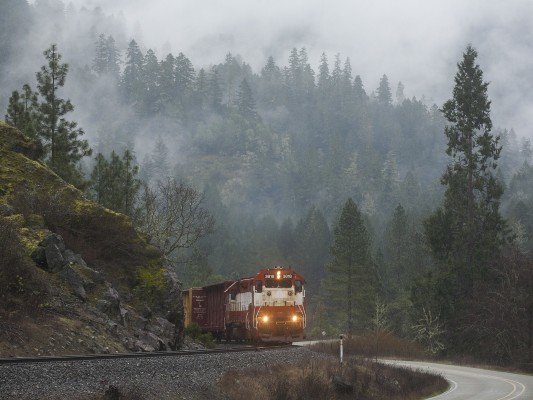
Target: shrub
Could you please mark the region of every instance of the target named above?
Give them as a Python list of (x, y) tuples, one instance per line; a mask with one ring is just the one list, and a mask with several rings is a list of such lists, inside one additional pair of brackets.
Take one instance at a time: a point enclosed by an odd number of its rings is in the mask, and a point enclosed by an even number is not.
[(21, 312), (26, 315), (36, 313), (40, 305), (47, 300), (49, 289), (44, 276), (45, 272), (38, 269), (25, 252), (24, 246), (19, 238), (19, 234), (21, 227), (17, 220), (12, 218), (0, 217), (0, 286), (2, 290), (0, 293), (0, 303), (3, 307), (11, 316)]
[(195, 323), (192, 323), (185, 328), (185, 334), (190, 337), (194, 340), (198, 341), (206, 347), (211, 348), (215, 347), (215, 343), (213, 337), (210, 333), (202, 333), (199, 325)]

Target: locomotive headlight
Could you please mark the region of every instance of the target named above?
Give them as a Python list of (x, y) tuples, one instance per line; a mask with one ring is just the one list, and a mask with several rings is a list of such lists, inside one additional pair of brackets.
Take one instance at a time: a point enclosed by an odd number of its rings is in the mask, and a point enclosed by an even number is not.
[(298, 318), (296, 315), (293, 315), (292, 317), (292, 321), (295, 322), (297, 322)]
[(281, 277), (281, 272), (279, 271), (277, 271), (277, 279), (280, 279)]
[(269, 317), (266, 315), (262, 317), (262, 321), (265, 323), (267, 323), (269, 321)]

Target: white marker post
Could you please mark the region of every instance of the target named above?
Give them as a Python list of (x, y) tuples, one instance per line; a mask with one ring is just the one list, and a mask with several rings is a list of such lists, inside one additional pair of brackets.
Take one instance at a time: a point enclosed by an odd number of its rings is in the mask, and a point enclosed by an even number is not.
[(342, 368), (343, 362), (343, 342), (344, 336), (342, 333), (340, 336), (340, 364)]

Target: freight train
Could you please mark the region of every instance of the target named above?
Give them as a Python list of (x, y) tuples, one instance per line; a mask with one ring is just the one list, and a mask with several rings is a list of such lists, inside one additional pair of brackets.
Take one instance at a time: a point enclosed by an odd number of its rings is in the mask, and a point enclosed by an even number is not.
[(278, 267), (260, 270), (255, 276), (236, 280), (228, 280), (215, 284), (187, 289), (182, 293), (185, 312), (185, 326), (195, 323), (199, 326), (202, 332), (210, 332), (216, 340), (237, 341), (268, 342), (284, 342), (288, 343), (305, 339), (306, 315), (304, 304), (305, 292), (305, 281), (303, 277), (290, 268)]

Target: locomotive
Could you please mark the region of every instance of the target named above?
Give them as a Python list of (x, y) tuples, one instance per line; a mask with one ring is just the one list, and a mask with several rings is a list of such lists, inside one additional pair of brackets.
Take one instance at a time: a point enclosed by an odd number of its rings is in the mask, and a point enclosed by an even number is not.
[(288, 343), (305, 339), (306, 315), (304, 304), (305, 292), (305, 282), (303, 277), (290, 268), (277, 267), (260, 270), (255, 276), (236, 280), (228, 280), (218, 283), (201, 287), (190, 288), (182, 292), (185, 314), (185, 326), (195, 323), (199, 326), (202, 332), (209, 332), (218, 340), (235, 341), (270, 342), (284, 342)]

